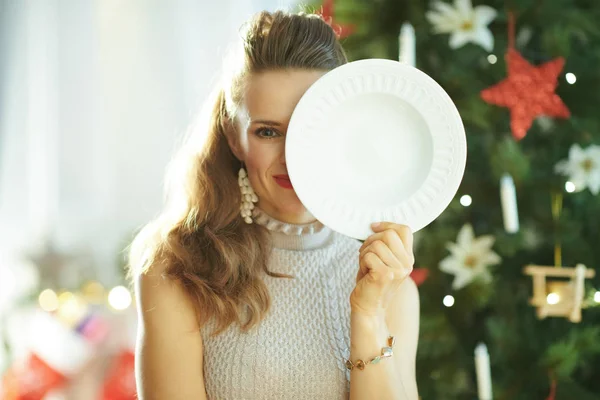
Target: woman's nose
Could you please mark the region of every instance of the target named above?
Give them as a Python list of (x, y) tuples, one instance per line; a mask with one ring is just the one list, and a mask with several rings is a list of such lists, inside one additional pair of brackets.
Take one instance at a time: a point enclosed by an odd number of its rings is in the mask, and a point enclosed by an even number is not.
[(281, 145), (280, 157), (279, 155), (279, 160), (282, 165), (286, 165), (285, 148), (286, 148), (285, 143), (285, 141), (282, 147)]
[(280, 154), (279, 160), (282, 165), (286, 165), (285, 148)]

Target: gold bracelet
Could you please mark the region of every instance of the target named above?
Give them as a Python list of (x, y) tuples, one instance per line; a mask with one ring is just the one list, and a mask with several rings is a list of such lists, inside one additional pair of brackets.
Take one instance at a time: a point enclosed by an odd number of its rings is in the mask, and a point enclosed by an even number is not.
[(353, 363), (349, 360), (345, 360), (345, 364), (347, 369), (351, 371), (356, 367), (360, 370), (364, 370), (365, 366), (369, 364), (375, 364), (379, 363), (382, 359), (391, 357), (393, 354), (393, 347), (395, 343), (395, 337), (390, 335), (388, 338), (388, 346), (381, 348), (381, 355), (377, 356), (369, 361), (357, 360), (356, 363)]

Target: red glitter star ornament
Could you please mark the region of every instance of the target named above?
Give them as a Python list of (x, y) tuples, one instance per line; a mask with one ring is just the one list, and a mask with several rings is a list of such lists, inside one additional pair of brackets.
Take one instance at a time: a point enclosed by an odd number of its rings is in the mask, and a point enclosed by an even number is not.
[(350, 35), (355, 31), (355, 27), (352, 25), (342, 24), (344, 25), (337, 24), (333, 22), (334, 8), (334, 0), (324, 0), (323, 4), (320, 10), (317, 14), (321, 15), (324, 21), (332, 27), (336, 33), (338, 39), (344, 38)]
[(555, 92), (557, 85), (557, 79), (564, 65), (564, 59), (560, 57), (539, 66), (533, 66), (522, 57), (514, 48), (509, 47), (506, 57), (508, 68), (508, 77), (504, 80), (491, 87), (481, 91), (481, 97), (488, 103), (509, 108), (511, 112), (511, 129), (516, 141), (524, 138), (534, 119), (540, 115), (544, 115), (565, 118), (570, 117), (570, 111)]

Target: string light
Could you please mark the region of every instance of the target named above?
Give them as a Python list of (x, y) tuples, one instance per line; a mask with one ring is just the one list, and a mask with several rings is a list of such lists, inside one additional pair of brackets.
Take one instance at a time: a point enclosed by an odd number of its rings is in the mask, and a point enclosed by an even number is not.
[(470, 206), (472, 204), (472, 200), (471, 196), (467, 195), (463, 195), (460, 199), (460, 204), (466, 207)]
[(600, 291), (596, 291), (594, 295), (594, 300), (596, 303), (600, 303)]
[(560, 296), (556, 293), (551, 293), (547, 295), (547, 302), (548, 304), (553, 305), (558, 304), (560, 300)]
[(487, 56), (487, 59), (490, 64), (495, 64), (497, 61), (497, 56), (493, 54), (491, 54)]
[(451, 307), (454, 305), (455, 301), (454, 297), (450, 295), (446, 295), (443, 299), (443, 304), (447, 307)]
[(567, 72), (565, 76), (567, 81), (570, 84), (574, 84), (576, 81), (576, 77), (573, 73), (569, 72), (568, 74)]
[(575, 184), (573, 182), (567, 181), (565, 184), (565, 189), (568, 193), (572, 193), (575, 192), (576, 188)]

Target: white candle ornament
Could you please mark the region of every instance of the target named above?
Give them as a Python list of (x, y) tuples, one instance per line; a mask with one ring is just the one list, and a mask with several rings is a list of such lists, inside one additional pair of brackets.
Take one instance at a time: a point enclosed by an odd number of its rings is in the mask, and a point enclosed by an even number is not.
[(416, 43), (415, 32), (413, 27), (410, 23), (406, 22), (402, 25), (400, 32), (399, 39), (399, 61), (407, 64), (414, 67), (416, 66), (415, 41)]
[(479, 343), (475, 349), (475, 363), (477, 380), (478, 396), (478, 400), (492, 400), (492, 385), (491, 376), (489, 355), (487, 347), (484, 343)]
[(500, 186), (501, 203), (502, 207), (504, 226), (505, 230), (509, 233), (515, 233), (519, 231), (519, 222), (516, 192), (513, 178), (508, 174), (504, 174), (501, 179)]

